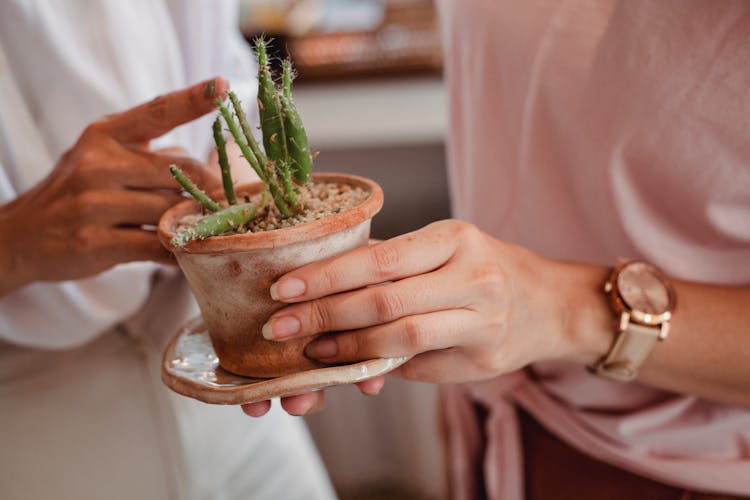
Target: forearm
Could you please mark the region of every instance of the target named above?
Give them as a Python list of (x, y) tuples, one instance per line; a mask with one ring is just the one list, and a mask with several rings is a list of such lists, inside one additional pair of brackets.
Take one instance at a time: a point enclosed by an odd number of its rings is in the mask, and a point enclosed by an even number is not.
[[(674, 280), (677, 302), (668, 339), (657, 344), (641, 369), (638, 381), (658, 388), (680, 393), (693, 394), (709, 399), (750, 407), (750, 292), (750, 288), (712, 285)], [(608, 350), (612, 343), (617, 321), (601, 290), (608, 271), (605, 267), (570, 264), (562, 264), (562, 276), (567, 276), (564, 281), (570, 302), (565, 305), (570, 314), (565, 322), (565, 336), (570, 349), (562, 356), (583, 365), (591, 365)]]

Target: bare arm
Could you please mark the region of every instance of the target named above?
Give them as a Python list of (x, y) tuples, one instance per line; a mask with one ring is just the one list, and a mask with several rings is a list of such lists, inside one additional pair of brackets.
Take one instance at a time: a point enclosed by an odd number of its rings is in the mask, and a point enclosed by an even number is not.
[[(705, 398), (750, 407), (750, 300), (750, 287), (723, 286), (674, 280), (678, 303), (668, 339), (657, 344), (641, 370), (638, 380), (643, 383), (674, 392), (698, 395)], [(559, 263), (553, 263), (558, 269), (557, 279), (571, 284), (561, 286), (569, 289), (570, 303), (567, 308), (571, 313), (565, 322), (568, 351), (559, 357), (584, 365), (592, 365), (609, 347), (613, 339), (615, 319), (602, 293), (602, 286), (609, 269), (593, 266)]]

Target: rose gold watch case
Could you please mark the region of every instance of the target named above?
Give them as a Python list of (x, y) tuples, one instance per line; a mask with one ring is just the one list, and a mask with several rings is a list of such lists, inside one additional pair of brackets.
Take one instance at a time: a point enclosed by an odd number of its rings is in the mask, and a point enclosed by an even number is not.
[[(605, 292), (614, 311), (620, 315), (620, 331), (624, 330), (630, 321), (646, 326), (660, 326), (659, 340), (665, 340), (668, 334), (669, 324), (676, 302), (674, 289), (668, 278), (655, 266), (642, 261), (619, 259), (607, 280), (604, 288)], [(659, 286), (666, 299), (666, 303), (660, 312), (653, 311), (649, 312), (632, 307), (624, 297), (618, 284), (621, 276), (627, 270), (633, 270), (638, 273), (647, 273), (657, 280)]]

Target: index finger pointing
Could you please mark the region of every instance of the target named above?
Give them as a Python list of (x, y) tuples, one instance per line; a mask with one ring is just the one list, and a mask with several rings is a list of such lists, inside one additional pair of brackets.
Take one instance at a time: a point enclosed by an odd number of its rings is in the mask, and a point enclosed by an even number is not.
[(127, 143), (142, 143), (158, 137), (178, 126), (198, 118), (215, 109), (217, 97), (223, 98), (229, 86), (225, 79), (218, 77), (181, 90), (159, 96), (148, 102), (123, 112), (105, 117), (98, 125), (100, 129), (108, 133), (118, 140)]

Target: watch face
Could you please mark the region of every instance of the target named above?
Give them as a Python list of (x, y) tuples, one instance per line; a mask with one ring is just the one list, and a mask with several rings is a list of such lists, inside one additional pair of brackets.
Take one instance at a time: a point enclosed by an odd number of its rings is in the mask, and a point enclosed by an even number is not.
[(620, 273), (617, 279), (618, 291), (622, 299), (630, 309), (652, 315), (659, 315), (669, 310), (671, 305), (671, 297), (668, 289), (663, 279), (656, 269), (642, 262), (636, 262), (626, 266)]

